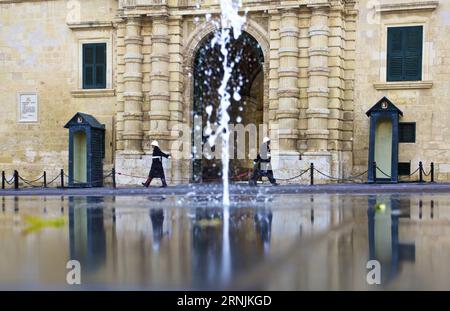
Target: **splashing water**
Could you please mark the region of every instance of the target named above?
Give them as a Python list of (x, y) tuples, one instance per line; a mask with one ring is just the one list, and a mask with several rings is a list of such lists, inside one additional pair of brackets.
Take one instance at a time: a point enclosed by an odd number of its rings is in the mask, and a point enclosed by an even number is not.
[[(220, 96), (219, 117), (218, 126), (214, 135), (209, 136), (209, 143), (213, 146), (218, 134), (222, 134), (222, 147), (221, 151), (222, 169), (223, 191), (223, 197), (222, 201), (224, 206), (230, 206), (229, 191), (229, 182), (228, 178), (229, 164), (229, 125), (230, 117), (227, 110), (231, 104), (230, 100), (231, 96), (227, 89), (227, 86), (232, 76), (233, 65), (234, 61), (229, 59), (229, 45), (233, 36), (234, 39), (238, 39), (242, 32), (243, 26), (246, 20), (245, 16), (240, 16), (238, 13), (239, 7), (241, 7), (241, 0), (221, 0), (221, 15), (220, 32), (217, 33), (212, 44), (219, 44), (222, 57), (222, 63), (224, 74), (218, 91)], [(234, 98), (240, 98), (239, 94), (235, 92), (233, 95)], [(208, 111), (208, 116), (210, 116), (211, 111)]]

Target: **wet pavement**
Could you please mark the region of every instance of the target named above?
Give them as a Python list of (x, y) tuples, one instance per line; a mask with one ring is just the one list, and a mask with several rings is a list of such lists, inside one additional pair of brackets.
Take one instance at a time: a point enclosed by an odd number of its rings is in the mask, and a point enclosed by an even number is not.
[[(383, 193), (450, 193), (450, 183), (404, 183), (388, 184), (350, 183), (338, 183), (311, 185), (294, 183), (277, 186), (272, 186), (267, 183), (260, 184), (256, 187), (249, 186), (247, 182), (236, 183), (230, 184), (230, 193), (235, 195), (282, 194), (326, 193), (331, 194), (360, 194)], [(17, 190), (11, 189), (0, 189), (0, 196), (62, 196), (105, 196), (168, 195), (190, 195), (194, 193), (202, 195), (213, 194), (221, 195), (222, 189), (222, 184), (183, 184), (181, 185), (172, 185), (166, 188), (155, 186), (149, 188), (145, 188), (141, 186), (129, 187), (131, 186), (114, 188), (110, 187), (94, 188), (21, 188)]]
[[(219, 196), (207, 191), (190, 191), (184, 195), (160, 194), (126, 196), (0, 196), (0, 289), (49, 289), (66, 290), (89, 289), (148, 289), (153, 290), (218, 289), (283, 290), (339, 290), (427, 289), (450, 290), (450, 195), (441, 193), (430, 194), (422, 193), (401, 194), (383, 193), (365, 195), (335, 194), (269, 194), (261, 187), (256, 193), (234, 193), (231, 198), (234, 203), (229, 209), (222, 209)], [(69, 260), (78, 260), (81, 265), (81, 285), (68, 285), (66, 279), (68, 271), (66, 265)], [(381, 268), (381, 285), (368, 285), (368, 260), (378, 260)]]

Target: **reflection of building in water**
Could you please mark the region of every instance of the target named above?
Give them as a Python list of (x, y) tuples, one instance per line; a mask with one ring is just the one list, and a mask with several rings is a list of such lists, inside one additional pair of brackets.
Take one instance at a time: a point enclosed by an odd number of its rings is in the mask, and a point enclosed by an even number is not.
[(273, 196), (272, 206), (277, 206), (273, 210), (273, 219), (271, 235), (272, 240), (271, 245), (276, 248), (285, 247), (300, 237), (310, 236), (315, 234), (319, 234), (327, 231), (332, 226), (338, 225), (343, 218), (345, 204), (339, 197), (331, 196), (296, 196), (294, 201), (292, 196), (284, 195)]
[(1, 196), (0, 229), (0, 287), (4, 290), (10, 290), (16, 286), (25, 285), (28, 291), (34, 284), (43, 290), (46, 286), (64, 283), (67, 272), (66, 266), (69, 256), (69, 243), (67, 226), (59, 224), (63, 217), (65, 221), (67, 215), (60, 213), (61, 204), (65, 204), (68, 202), (61, 202), (55, 197), (50, 197), (46, 200), (30, 196)]
[[(381, 262), (382, 286), (394, 289), (450, 289), (450, 268), (448, 264), (450, 257), (450, 210), (447, 196), (406, 196), (384, 195), (371, 197), (363, 196), (341, 197), (339, 205), (342, 210), (341, 217), (335, 224), (334, 228), (312, 243), (301, 243), (297, 246), (298, 252), (286, 261), (280, 262), (279, 267), (265, 277), (271, 281), (257, 279), (257, 284), (267, 284), (262, 289), (306, 289), (310, 290), (365, 289), (376, 289), (380, 287), (369, 286), (366, 280), (368, 270), (366, 266), (369, 259), (377, 259)], [(386, 209), (377, 211), (375, 207), (379, 203), (384, 203)], [(276, 222), (276, 211), (274, 209), (273, 228)], [(276, 245), (272, 238), (271, 246)], [(274, 228), (271, 233), (275, 238)], [(414, 279), (421, 282), (410, 282)]]
[(103, 198), (91, 197), (71, 197), (69, 200), (69, 228), (70, 250), (70, 259), (79, 261), (82, 267), (88, 271), (95, 270), (104, 264), (106, 257), (106, 236), (104, 224), (104, 211), (102, 207), (96, 207), (90, 208), (85, 206), (81, 208), (80, 204), (97, 204), (102, 202)]
[[(191, 277), (191, 241), (192, 237), (187, 231), (191, 221), (188, 215), (192, 210), (172, 208), (168, 201), (164, 202), (164, 208), (159, 208), (161, 200), (157, 200), (146, 198), (134, 198), (132, 202), (126, 197), (116, 197), (116, 204), (115, 242), (116, 248), (114, 255), (116, 259), (115, 274), (117, 279), (144, 285), (153, 285), (158, 284), (159, 288), (171, 287), (176, 289), (183, 284), (189, 284)], [(135, 208), (139, 206), (144, 208)]]
[(265, 257), (288, 249), (303, 235), (311, 235), (323, 232), (341, 221), (343, 211), (338, 206), (336, 211), (323, 205), (323, 200), (314, 201), (307, 197), (301, 199), (299, 206), (293, 207), (281, 198), (275, 198), (270, 206), (277, 205), (281, 208), (273, 209), (262, 203), (260, 208), (234, 208), (230, 209), (229, 238), (229, 253), (224, 252), (224, 244), (227, 240), (223, 231), (223, 209), (201, 208), (196, 209), (193, 231), (193, 276), (196, 281), (205, 280), (213, 285), (224, 279), (219, 277), (223, 275), (227, 260), (231, 260), (230, 273), (238, 274), (243, 271), (249, 271), (257, 266)]
[(203, 286), (214, 285), (220, 280), (222, 263), (224, 259), (222, 255), (223, 245), (222, 216), (222, 209), (204, 208), (197, 208), (195, 211), (195, 219), (192, 230), (192, 276), (194, 284), (198, 284)]
[(272, 218), (272, 211), (263, 208), (258, 210), (243, 208), (234, 208), (230, 209), (230, 213), (228, 227), (229, 229), (227, 233), (225, 229), (227, 218), (223, 216), (226, 211), (220, 208), (197, 208), (196, 211), (192, 234), (193, 238), (192, 240), (193, 254), (192, 261), (194, 283), (204, 286), (225, 284), (231, 278), (232, 274), (254, 268), (268, 253), (270, 242)]

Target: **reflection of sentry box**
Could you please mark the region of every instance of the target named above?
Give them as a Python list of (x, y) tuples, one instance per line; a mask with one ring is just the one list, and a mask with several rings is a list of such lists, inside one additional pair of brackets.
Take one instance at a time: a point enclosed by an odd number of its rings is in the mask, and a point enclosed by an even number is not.
[[(368, 218), (369, 260), (377, 260), (381, 265), (381, 284), (385, 284), (394, 278), (398, 272), (402, 262), (409, 261), (415, 262), (415, 244), (407, 244), (399, 242), (399, 218), (410, 218), (410, 203), (408, 199), (402, 204), (401, 199), (394, 196), (388, 196), (384, 197), (370, 196), (369, 199)], [(400, 205), (405, 205), (405, 209)]]
[(69, 129), (69, 187), (103, 187), (103, 161), (105, 154), (105, 126), (96, 120), (93, 116), (78, 112), (72, 118), (64, 127)]

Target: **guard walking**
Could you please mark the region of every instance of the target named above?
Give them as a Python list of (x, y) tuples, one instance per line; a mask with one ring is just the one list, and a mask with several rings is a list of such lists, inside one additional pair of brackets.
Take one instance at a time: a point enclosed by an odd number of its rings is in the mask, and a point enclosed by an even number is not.
[(162, 187), (167, 187), (164, 171), (162, 163), (162, 159), (163, 157), (168, 158), (170, 158), (170, 155), (165, 153), (160, 150), (159, 145), (157, 141), (152, 141), (151, 146), (153, 146), (152, 163), (152, 165), (147, 179), (145, 183), (141, 183), (145, 187), (149, 187), (150, 184), (153, 178), (160, 178), (162, 182)]
[(264, 137), (263, 142), (260, 147), (259, 153), (257, 157), (254, 161), (254, 169), (253, 174), (249, 182), (249, 185), (256, 186), (258, 179), (264, 176), (267, 177), (272, 185), (277, 186), (278, 184), (274, 178), (271, 164), (270, 143), (270, 137)]

